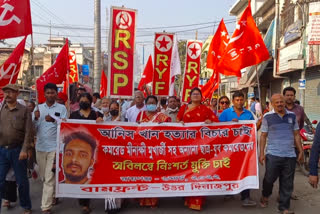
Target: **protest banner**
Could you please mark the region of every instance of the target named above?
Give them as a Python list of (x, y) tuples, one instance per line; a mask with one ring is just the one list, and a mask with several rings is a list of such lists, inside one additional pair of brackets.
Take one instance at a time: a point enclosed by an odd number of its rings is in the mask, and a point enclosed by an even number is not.
[(169, 96), (170, 87), (171, 83), (171, 64), (173, 45), (174, 34), (166, 33), (156, 33), (155, 35), (154, 50), (154, 58), (155, 64), (154, 62), (153, 82), (152, 93), (156, 96)]
[(76, 55), (75, 51), (69, 51), (69, 67), (70, 65), (69, 72), (69, 83), (78, 82), (79, 82), (78, 66), (77, 63), (76, 59)]
[(118, 122), (106, 124), (97, 124), (93, 121), (75, 121), (69, 120), (60, 124), (58, 130), (57, 158), (56, 187), (56, 197), (100, 198), (113, 197), (119, 198), (164, 197), (183, 196), (236, 194), (246, 189), (257, 189), (259, 185), (257, 160), (256, 131), (255, 123), (251, 121), (242, 121), (238, 123), (217, 123), (209, 124), (199, 123), (179, 124), (167, 123), (155, 125), (151, 123), (147, 124), (142, 124)]
[(183, 87), (181, 91), (182, 102), (189, 102), (190, 100), (190, 93), (193, 88), (198, 87), (199, 83), (200, 70), (201, 66), (201, 57), (202, 47), (203, 43), (200, 41), (189, 40), (187, 41), (186, 52), (186, 59), (184, 76), (183, 83)]
[(134, 82), (134, 55), (135, 45), (136, 23), (136, 10), (124, 8), (112, 7), (111, 10), (111, 16), (109, 48), (108, 75), (108, 96), (115, 98), (124, 97), (130, 98), (133, 96)]

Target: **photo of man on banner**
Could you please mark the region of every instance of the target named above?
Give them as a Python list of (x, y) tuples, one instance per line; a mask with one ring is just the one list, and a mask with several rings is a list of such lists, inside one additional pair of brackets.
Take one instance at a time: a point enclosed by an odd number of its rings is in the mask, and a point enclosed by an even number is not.
[(95, 161), (95, 155), (97, 144), (95, 139), (90, 135), (83, 132), (78, 131), (67, 135), (63, 138), (64, 150), (63, 148), (62, 169), (63, 167), (64, 180), (59, 183), (74, 184), (90, 184), (90, 175), (89, 175), (93, 168)]

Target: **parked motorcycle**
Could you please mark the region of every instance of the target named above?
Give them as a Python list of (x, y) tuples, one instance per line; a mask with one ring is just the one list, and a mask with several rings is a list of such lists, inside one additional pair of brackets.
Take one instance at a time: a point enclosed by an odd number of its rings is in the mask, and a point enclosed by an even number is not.
[[(302, 145), (304, 154), (304, 163), (300, 164), (300, 163), (298, 164), (300, 168), (302, 173), (306, 176), (310, 175), (309, 174), (309, 163), (311, 151), (312, 146), (314, 138), (314, 127), (311, 127), (307, 125), (305, 125), (303, 129), (300, 130), (300, 134), (301, 140)], [(318, 122), (319, 121), (316, 120), (312, 121), (312, 125), (316, 125)]]

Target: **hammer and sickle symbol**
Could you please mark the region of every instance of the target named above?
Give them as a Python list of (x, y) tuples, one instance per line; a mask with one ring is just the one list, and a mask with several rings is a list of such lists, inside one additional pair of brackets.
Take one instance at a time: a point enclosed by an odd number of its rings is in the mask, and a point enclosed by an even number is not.
[(9, 10), (11, 13), (14, 9), (15, 8), (11, 5), (7, 3), (3, 5), (2, 4), (1, 8), (5, 8), (4, 9), (0, 16), (0, 26), (4, 26), (9, 25), (11, 22), (16, 21), (19, 25), (21, 22), (21, 18), (20, 20), (17, 16), (13, 15), (12, 14), (11, 18), (4, 20), (4, 18)]

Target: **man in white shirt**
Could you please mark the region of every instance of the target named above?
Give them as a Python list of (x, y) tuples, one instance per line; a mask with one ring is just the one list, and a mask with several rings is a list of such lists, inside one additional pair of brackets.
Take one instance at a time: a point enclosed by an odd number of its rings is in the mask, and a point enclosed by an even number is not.
[(135, 105), (129, 108), (126, 113), (126, 121), (131, 122), (136, 122), (137, 117), (140, 112), (146, 110), (146, 106), (144, 104), (144, 97), (143, 92), (139, 91), (135, 91), (134, 98)]
[(50, 214), (53, 203), (54, 205), (55, 185), (55, 175), (52, 171), (53, 163), (54, 163), (56, 147), (57, 131), (58, 124), (56, 120), (52, 117), (50, 115), (63, 119), (67, 119), (67, 111), (65, 106), (57, 103), (56, 101), (57, 91), (57, 86), (52, 83), (47, 83), (44, 88), (46, 102), (37, 106), (39, 107), (35, 109), (33, 115), (33, 122), (37, 131), (36, 153), (36, 157), (39, 168), (39, 172), (40, 176), (43, 180), (43, 189), (41, 207), (43, 214)]

